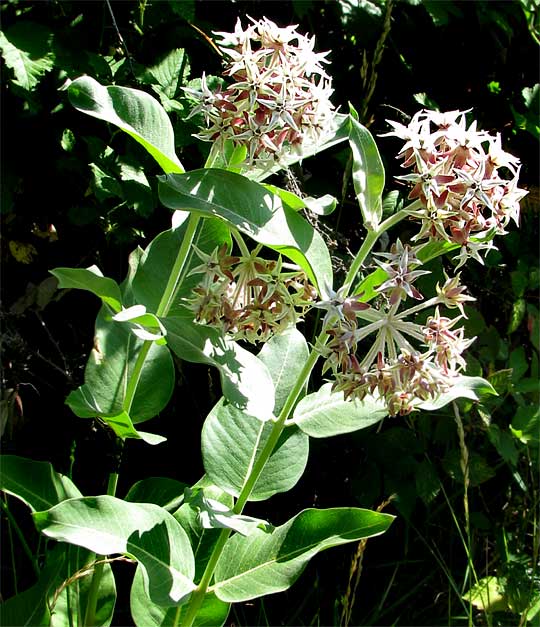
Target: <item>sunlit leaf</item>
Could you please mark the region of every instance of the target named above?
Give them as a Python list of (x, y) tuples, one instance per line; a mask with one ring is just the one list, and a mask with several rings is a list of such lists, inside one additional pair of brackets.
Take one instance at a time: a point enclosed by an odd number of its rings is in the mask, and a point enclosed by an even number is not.
[(193, 554), (186, 534), (178, 522), (165, 510), (153, 504), (129, 503), (111, 496), (99, 496), (68, 500), (46, 511), (38, 512), (33, 515), (37, 528), (48, 537), (81, 546), (102, 555), (121, 553), (130, 555), (137, 559), (142, 568), (145, 589), (153, 602), (165, 606), (180, 605), (194, 588), (193, 579), (195, 568)]
[(345, 400), (342, 392), (331, 392), (332, 383), (327, 383), (322, 386), (319, 391), (308, 395), (301, 400), (295, 408), (292, 420), (300, 429), (311, 437), (322, 438), (355, 431), (368, 427), (382, 420), (388, 413), (385, 403), (368, 396), (363, 401), (351, 400)]
[(222, 601), (239, 602), (288, 589), (296, 580), (312, 557), (319, 552), (328, 548), (380, 534), (387, 530), (393, 519), (391, 515), (353, 508), (336, 508), (324, 510), (309, 509), (303, 511), (283, 525), (269, 532), (258, 529), (247, 537), (236, 535), (229, 539), (217, 565), (214, 585), (210, 588)]
[(175, 154), (174, 143), (174, 132), (170, 121), (164, 109), (156, 99), (142, 91), (130, 88), (115, 86), (105, 87), (89, 76), (83, 76), (69, 83), (68, 94), (71, 104), (80, 111), (115, 125), (135, 139), (151, 154), (166, 173), (181, 173), (185, 170)]
[(195, 170), (183, 175), (172, 174), (160, 177), (159, 190), (160, 201), (170, 209), (192, 210), (205, 216), (218, 217), (258, 242), (283, 254), (302, 267), (312, 282), (322, 290), (324, 285), (332, 285), (332, 270), (330, 256), (324, 241), (317, 231), (295, 211), (282, 203), (281, 199), (263, 186), (235, 173), (216, 169)]
[[(222, 399), (217, 403), (208, 416), (204, 424), (201, 436), (202, 453), (205, 470), (211, 480), (223, 490), (238, 497), (272, 430), (272, 422), (263, 423), (237, 409), (233, 405), (224, 403)], [(303, 473), (306, 465), (309, 451), (308, 437), (295, 426), (285, 429), (254, 487), (249, 498), (254, 501), (267, 499), (275, 493), (287, 491), (295, 485)]]

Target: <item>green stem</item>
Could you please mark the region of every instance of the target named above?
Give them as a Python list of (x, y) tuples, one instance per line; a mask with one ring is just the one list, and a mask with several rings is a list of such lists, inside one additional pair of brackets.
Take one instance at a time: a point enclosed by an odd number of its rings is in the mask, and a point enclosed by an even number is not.
[(170, 274), (169, 278), (156, 312), (156, 316), (161, 317), (165, 317), (168, 313), (174, 301), (177, 292), (181, 284), (182, 271), (190, 252), (197, 228), (201, 219), (199, 215), (191, 213), (188, 220), (186, 232), (173, 267)]
[(375, 243), (382, 234), (408, 216), (410, 211), (421, 207), (420, 201), (414, 201), (411, 204), (397, 212), (385, 220), (374, 230), (368, 231), (364, 241), (353, 261), (346, 276), (343, 286), (344, 296), (350, 293), (354, 281), (363, 263), (371, 251)]
[[(190, 252), (197, 228), (200, 221), (200, 217), (192, 213), (188, 219), (187, 228), (166, 286), (155, 314), (159, 317), (165, 317), (168, 313), (174, 301), (178, 290), (182, 282), (182, 272), (186, 264), (187, 258)], [(129, 414), (140, 378), (145, 361), (153, 342), (150, 340), (145, 340), (138, 355), (127, 385), (123, 406), (124, 411)]]
[[(317, 346), (326, 341), (327, 335), (323, 329), (309, 356), (274, 425), (265, 446), (257, 458), (240, 494), (233, 511), (236, 515), (241, 513), (257, 481), (273, 451), (285, 426), (285, 422), (293, 408), (319, 356)], [(195, 619), (209, 587), (213, 574), (224, 547), (231, 533), (231, 529), (222, 529), (197, 588), (193, 592), (187, 610), (182, 622), (183, 627), (191, 627)], [(178, 611), (173, 626), (178, 626), (180, 615)]]
[[(240, 232), (236, 229), (231, 229), (231, 233), (243, 256), (249, 258), (251, 254)], [(256, 252), (254, 256), (257, 254)]]
[[(292, 410), (319, 357), (319, 347), (329, 339), (324, 327), (314, 344), (306, 362), (285, 402), (284, 406), (274, 424), (268, 439), (260, 454), (257, 458), (249, 475), (246, 480), (233, 510), (235, 514), (241, 514), (254, 487), (277, 444)], [(205, 597), (216, 567), (225, 545), (231, 533), (231, 529), (222, 529), (199, 584), (193, 592), (182, 621), (183, 627), (192, 627), (194, 621)], [(369, 232), (354, 260), (345, 280), (345, 295), (348, 293), (362, 264), (372, 249), (379, 236), (390, 227), (397, 223), (407, 215), (406, 210), (401, 210), (382, 223), (376, 231)], [(173, 627), (178, 626), (181, 612), (177, 611)]]

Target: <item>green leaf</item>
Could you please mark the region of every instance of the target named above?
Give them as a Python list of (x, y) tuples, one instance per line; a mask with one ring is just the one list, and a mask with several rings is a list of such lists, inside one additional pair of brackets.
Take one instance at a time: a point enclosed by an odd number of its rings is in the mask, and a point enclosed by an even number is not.
[(320, 215), (329, 215), (334, 211), (337, 205), (337, 201), (335, 197), (331, 196), (330, 194), (326, 194), (320, 198), (308, 197), (303, 198), (288, 190), (285, 190), (274, 185), (264, 184), (264, 187), (274, 194), (278, 195), (285, 204), (296, 211), (306, 208), (313, 213)]
[(57, 268), (49, 272), (59, 280), (58, 288), (71, 288), (89, 291), (102, 299), (102, 301), (110, 306), (115, 312), (119, 312), (122, 308), (121, 303), (122, 299), (120, 289), (117, 283), (112, 279), (103, 276), (98, 267), (94, 265), (87, 269), (75, 268)]
[(470, 603), (476, 608), (485, 612), (503, 612), (508, 610), (508, 604), (504, 594), (502, 592), (504, 589), (503, 583), (496, 576), (489, 576), (481, 579), (467, 592), (463, 595), (463, 599)]
[(455, 377), (454, 382), (449, 390), (432, 400), (424, 401), (414, 405), (416, 408), (429, 411), (440, 409), (452, 401), (461, 398), (465, 398), (477, 401), (483, 396), (488, 395), (497, 395), (497, 393), (491, 384), (481, 377), (460, 376)]
[(242, 514), (236, 514), (232, 508), (218, 500), (210, 498), (205, 494), (204, 488), (196, 488), (192, 489), (188, 488), (185, 495), (186, 501), (197, 513), (199, 523), (203, 529), (218, 529), (227, 528), (233, 530), (242, 535), (248, 535), (256, 528), (266, 528), (270, 526), (268, 522), (264, 520)]
[[(244, 485), (272, 430), (273, 422), (262, 423), (232, 406), (224, 403), (222, 399), (217, 403), (208, 416), (203, 426), (201, 437), (201, 444), (204, 468), (210, 479), (220, 488), (236, 497), (240, 494)], [(307, 461), (309, 450), (309, 439), (295, 426), (285, 429), (251, 493), (250, 500), (257, 501), (266, 499), (276, 493), (287, 491), (293, 487), (303, 474)]]
[[(142, 570), (137, 567), (131, 588), (130, 607), (133, 619), (137, 627), (174, 627), (182, 624), (182, 618), (187, 606), (181, 606), (179, 620), (176, 620), (177, 608), (167, 608), (152, 603), (145, 591), (144, 587)], [(225, 622), (229, 614), (230, 604), (221, 601), (212, 592), (206, 595), (193, 623), (193, 627), (221, 627)]]
[(384, 403), (368, 396), (362, 402), (355, 400), (344, 400), (343, 392), (331, 392), (332, 383), (325, 383), (319, 391), (308, 395), (300, 401), (294, 411), (292, 422), (298, 426), (303, 432), (312, 437), (321, 438), (347, 433), (366, 428), (382, 420), (388, 413)]
[(273, 381), (275, 392), (275, 401), (274, 412), (277, 416), (283, 407), (288, 396), (292, 390), (309, 356), (309, 351), (307, 343), (303, 335), (294, 326), (282, 333), (275, 335), (267, 342), (263, 346), (258, 355), (259, 360), (266, 365)]
[[(99, 416), (104, 418), (117, 416), (124, 411), (125, 394), (127, 383), (132, 375), (138, 355), (143, 343), (131, 331), (128, 325), (119, 324), (109, 319), (103, 307), (97, 316), (94, 344), (85, 369), (85, 383), (69, 395), (66, 401), (76, 415), (83, 418)], [(167, 347), (153, 342), (149, 349), (129, 414), (134, 425), (154, 417), (167, 405), (173, 390), (175, 375), (173, 360)]]
[(135, 439), (140, 439), (151, 445), (155, 445), (165, 442), (166, 438), (159, 435), (136, 430), (127, 412), (121, 412), (120, 414), (113, 416), (103, 417), (103, 419), (111, 428), (120, 439), (124, 440), (128, 438)]
[(385, 172), (377, 146), (369, 130), (360, 124), (357, 119), (357, 113), (350, 104), (351, 111), (350, 120), (350, 130), (349, 141), (352, 152), (353, 159), (352, 176), (354, 187), (361, 212), (365, 228), (369, 231), (376, 229), (382, 216), (382, 197), (385, 181)]
[(192, 322), (189, 315), (163, 318), (162, 322), (166, 329), (168, 345), (177, 356), (189, 362), (209, 364), (217, 368), (220, 374), (223, 394), (228, 401), (248, 414), (262, 420), (270, 420), (274, 406), (274, 390), (271, 376), (266, 367), (256, 356), (244, 349), (235, 342), (221, 335), (216, 329)]
[(183, 175), (169, 175), (159, 177), (159, 196), (163, 204), (171, 209), (191, 210), (208, 216), (220, 218), (258, 242), (271, 248), (285, 255), (302, 268), (313, 283), (319, 287), (319, 291), (332, 284), (332, 270), (330, 256), (324, 241), (317, 231), (295, 211), (282, 203), (281, 199), (263, 186), (235, 173), (216, 169), (195, 170)]
[(180, 605), (195, 587), (192, 581), (195, 569), (193, 554), (186, 534), (178, 522), (167, 512), (156, 505), (128, 503), (111, 496), (100, 496), (68, 500), (46, 511), (38, 512), (33, 515), (37, 528), (48, 537), (84, 547), (99, 554), (124, 553), (135, 557), (143, 569), (144, 586), (151, 600), (155, 603), (166, 606)]
[(33, 512), (50, 508), (65, 500), (82, 496), (80, 492), (68, 477), (56, 472), (50, 463), (37, 461), (13, 455), (2, 455), (0, 459), (1, 472), (0, 477), (0, 489), (23, 501)]
[(0, 48), (6, 65), (14, 72), (14, 83), (25, 90), (29, 91), (35, 88), (45, 74), (53, 68), (55, 58), (51, 49), (53, 33), (41, 24), (28, 21), (18, 21), (14, 25), (0, 33)]
[(516, 414), (512, 420), (511, 427), (511, 431), (515, 437), (525, 444), (540, 443), (540, 408), (536, 405), (521, 406), (517, 408)]
[[(194, 551), (196, 568), (194, 581), (198, 583), (201, 579), (210, 558), (220, 535), (220, 531), (215, 529), (204, 529), (197, 511), (190, 503), (184, 502), (179, 509), (175, 511), (174, 515), (175, 519), (179, 522), (187, 534)], [(202, 489), (204, 490), (205, 495), (225, 505), (231, 509), (234, 505), (234, 500), (232, 496), (213, 484), (206, 474), (192, 487), (193, 490)]]
[(300, 162), (309, 157), (317, 154), (348, 139), (349, 133), (349, 116), (344, 114), (336, 113), (334, 116), (333, 125), (318, 142), (305, 142), (298, 148), (281, 158), (279, 164), (271, 168), (265, 168), (249, 167), (249, 179), (256, 181), (260, 181), (264, 180), (273, 174), (292, 164)]
[(512, 370), (511, 378), (513, 383), (515, 383), (521, 379), (527, 372), (529, 368), (529, 364), (526, 357), (525, 350), (523, 346), (519, 346), (510, 353), (509, 361), (509, 365)]
[(312, 557), (319, 552), (328, 548), (381, 534), (387, 530), (393, 519), (391, 515), (353, 508), (336, 508), (324, 510), (309, 509), (303, 511), (283, 525), (268, 533), (262, 530), (255, 530), (248, 538), (237, 535), (229, 539), (216, 567), (215, 582), (211, 589), (223, 601), (235, 602), (244, 601), (288, 589), (296, 580)]
[[(475, 487), (495, 477), (496, 473), (495, 469), (491, 467), (483, 456), (473, 451), (469, 453), (469, 465), (468, 463), (470, 486)], [(451, 449), (445, 456), (442, 463), (444, 469), (455, 481), (463, 482), (462, 462), (460, 450), (455, 449)]]
[(54, 591), (54, 587), (64, 562), (63, 555), (56, 554), (55, 559), (48, 559), (46, 564), (40, 573), (38, 581), (28, 589), (8, 599), (0, 605), (0, 624), (12, 627), (49, 627), (51, 623), (51, 615), (49, 609), (49, 602), (50, 590)]
[(518, 452), (512, 435), (507, 431), (503, 431), (497, 424), (490, 424), (487, 431), (489, 439), (504, 461), (515, 467), (518, 461)]
[(148, 217), (154, 209), (155, 205), (152, 190), (150, 184), (142, 166), (138, 165), (134, 165), (124, 162), (120, 164), (120, 178), (122, 182), (121, 189), (122, 195), (129, 207), (133, 209), (138, 214), (144, 217)]
[(519, 298), (513, 303), (511, 315), (508, 325), (507, 333), (511, 334), (517, 331), (523, 321), (525, 317), (527, 304), (525, 298)]
[[(179, 252), (180, 246), (186, 232), (187, 225), (185, 223), (177, 228), (168, 230), (159, 234), (145, 250), (134, 278), (132, 287), (136, 301), (146, 306), (149, 311), (156, 312)], [(208, 254), (223, 244), (230, 246), (231, 238), (229, 230), (221, 220), (213, 219), (205, 219), (202, 223), (195, 237), (194, 242), (199, 249)], [(176, 303), (182, 298), (189, 297), (192, 289), (201, 281), (201, 275), (195, 275), (187, 276), (191, 269), (202, 263), (192, 248), (183, 273), (181, 284), (176, 296)], [(175, 315), (174, 304), (169, 315)]]
[(115, 176), (104, 170), (98, 165), (94, 163), (90, 163), (89, 165), (92, 172), (92, 189), (97, 199), (101, 202), (109, 198), (118, 198), (123, 199), (123, 193), (121, 185)]
[(135, 139), (154, 157), (165, 173), (183, 173), (184, 168), (176, 156), (174, 146), (174, 132), (169, 118), (157, 100), (144, 92), (129, 88), (114, 86), (105, 87), (89, 76), (83, 76), (69, 83), (68, 94), (71, 104), (80, 111), (115, 125)]
[(165, 477), (149, 477), (135, 483), (129, 490), (124, 499), (129, 502), (150, 503), (158, 505), (168, 511), (173, 512), (178, 509), (184, 499), (184, 491), (187, 486), (185, 484), (173, 479)]
[(180, 86), (187, 82), (190, 72), (190, 65), (187, 55), (183, 49), (175, 49), (171, 51), (156, 64), (146, 69), (141, 78), (142, 82), (151, 84), (166, 111), (169, 111), (178, 108), (182, 111), (182, 106), (173, 100), (177, 94)]

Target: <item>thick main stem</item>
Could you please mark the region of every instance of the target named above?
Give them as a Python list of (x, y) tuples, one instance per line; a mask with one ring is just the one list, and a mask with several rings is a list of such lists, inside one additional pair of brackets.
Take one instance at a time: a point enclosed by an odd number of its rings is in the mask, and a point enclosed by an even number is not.
[[(168, 313), (174, 301), (175, 296), (182, 282), (181, 279), (184, 267), (193, 243), (197, 227), (200, 221), (200, 217), (192, 213), (188, 220), (186, 232), (176, 258), (167, 283), (156, 312), (156, 316), (161, 317), (165, 317)], [(145, 340), (138, 355), (127, 385), (123, 406), (124, 411), (129, 414), (147, 355), (152, 345), (152, 340)]]
[[(319, 357), (319, 347), (329, 339), (324, 326), (318, 337), (298, 378), (274, 424), (268, 439), (263, 449), (257, 458), (249, 475), (246, 480), (233, 510), (235, 514), (241, 514), (246, 503), (253, 489), (272, 453), (286, 425), (286, 421), (290, 414)], [(222, 529), (204, 572), (198, 585), (192, 594), (182, 621), (182, 627), (192, 627), (210, 585), (217, 564), (227, 541), (231, 533), (231, 529)], [(380, 235), (408, 215), (408, 211), (415, 203), (392, 216), (379, 225), (377, 229), (368, 233), (362, 245), (352, 263), (344, 283), (344, 297), (349, 293), (362, 264), (369, 254)], [(174, 627), (178, 625), (181, 613), (179, 608), (175, 618)]]

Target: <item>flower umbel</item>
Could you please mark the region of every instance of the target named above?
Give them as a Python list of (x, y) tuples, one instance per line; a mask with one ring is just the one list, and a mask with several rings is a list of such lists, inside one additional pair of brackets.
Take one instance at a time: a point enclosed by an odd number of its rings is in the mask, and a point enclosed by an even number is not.
[[(318, 347), (324, 358), (323, 372), (331, 371), (333, 375), (333, 390), (343, 392), (345, 398), (362, 400), (370, 393), (384, 401), (391, 415), (410, 413), (420, 403), (435, 398), (450, 388), (465, 365), (462, 354), (474, 340), (464, 338), (464, 328), (454, 328), (463, 315), (451, 318), (440, 315), (439, 305), (462, 310), (463, 303), (474, 299), (467, 295), (457, 276), (446, 280), (442, 287), (437, 286), (437, 296), (407, 308), (402, 307), (408, 295), (418, 301), (424, 298), (411, 283), (420, 275), (429, 272), (412, 269), (421, 264), (416, 255), (417, 249), (404, 245), (398, 240), (391, 248), (389, 253), (378, 253), (389, 262), (377, 262), (390, 276), (377, 290), (387, 297), (374, 302), (372, 306), (357, 300), (361, 295), (346, 299), (337, 297), (314, 306), (327, 309), (328, 342)], [(436, 308), (424, 325), (415, 321), (416, 314), (428, 308)], [(375, 334), (370, 348), (361, 351), (367, 338)]]
[(195, 249), (203, 263), (192, 270), (190, 274), (202, 274), (202, 280), (193, 290), (194, 296), (187, 301), (189, 307), (195, 314), (196, 321), (216, 328), (238, 340), (242, 339), (252, 343), (266, 341), (273, 335), (296, 323), (310, 306), (316, 295), (315, 289), (310, 285), (303, 271), (285, 272), (280, 258), (276, 261), (263, 259), (257, 256), (257, 249), (248, 256), (229, 256), (225, 246), (216, 248), (210, 255)]
[(519, 159), (502, 150), (500, 134), (493, 136), (486, 132), (477, 130), (475, 120), (467, 127), (466, 112), (454, 111), (445, 113), (423, 110), (413, 116), (408, 126), (388, 121), (395, 129), (385, 135), (394, 135), (406, 141), (398, 156), (403, 160), (402, 167), (412, 168), (413, 173), (397, 177), (401, 181), (413, 184), (409, 197), (420, 202), (422, 208), (410, 211), (410, 217), (421, 221), (420, 231), (412, 240), (427, 238), (460, 245), (460, 252), (456, 257), (459, 269), (471, 256), (482, 263), (482, 252), (494, 248), (493, 239), (495, 235), (504, 234), (511, 219), (517, 224), (519, 219), (519, 202), (527, 192), (517, 187), (520, 167)]
[(214, 92), (208, 89), (205, 76), (201, 77), (201, 90), (185, 89), (188, 94), (198, 100), (189, 117), (202, 112), (206, 127), (196, 136), (205, 141), (218, 142), (223, 149), (228, 139), (236, 146), (245, 146), (247, 150), (247, 163), (267, 167), (276, 163), (293, 150), (299, 150), (304, 142), (316, 143), (331, 126), (334, 108), (329, 99), (332, 93), (331, 82), (322, 66), (328, 53), (314, 53), (314, 39), (297, 33), (295, 25), (281, 28), (266, 18), (256, 21), (250, 18), (252, 23), (243, 30), (239, 19), (233, 33), (214, 33), (222, 38), (217, 44), (226, 59), (225, 75), (234, 81), (228, 88)]

